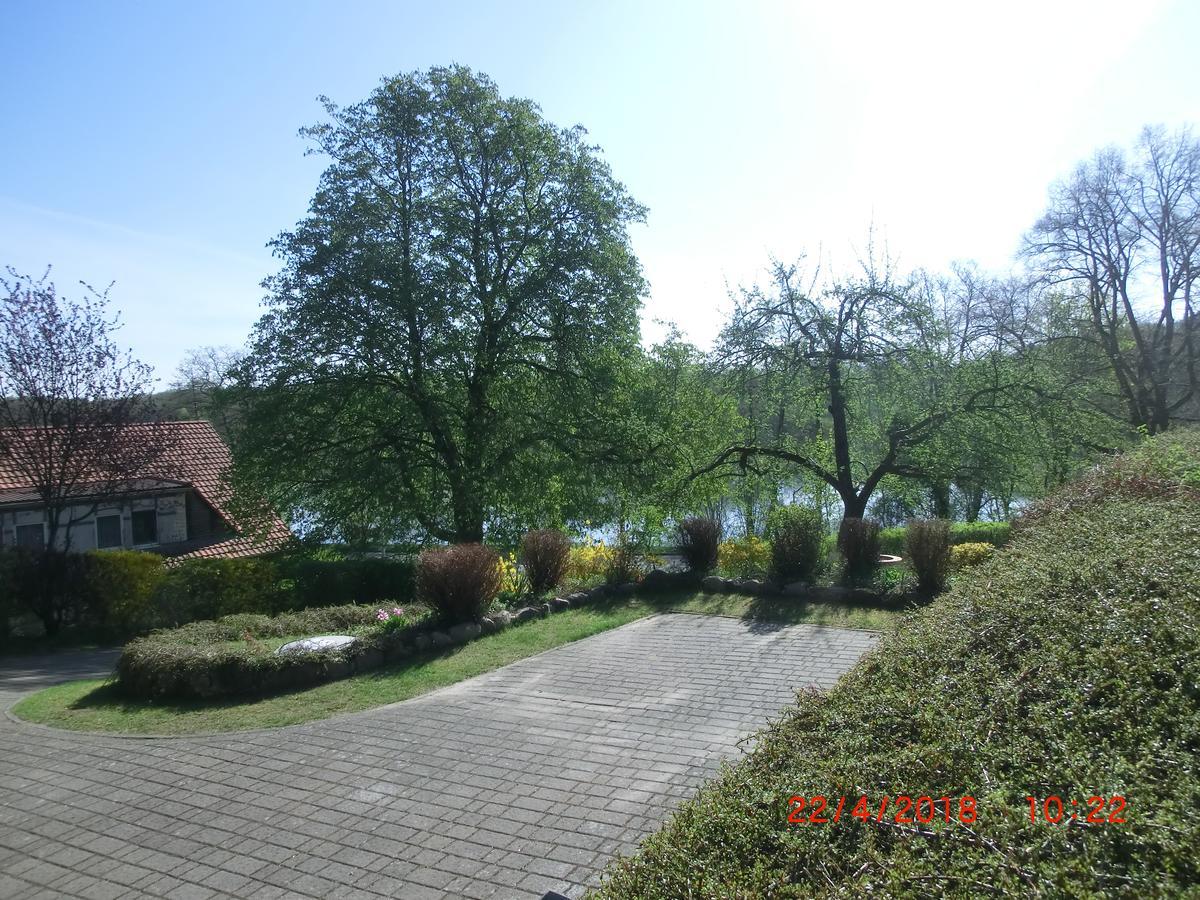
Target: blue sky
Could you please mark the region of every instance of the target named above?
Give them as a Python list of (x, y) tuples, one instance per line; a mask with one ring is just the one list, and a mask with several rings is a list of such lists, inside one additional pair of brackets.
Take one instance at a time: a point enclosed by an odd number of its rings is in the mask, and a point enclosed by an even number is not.
[(643, 330), (650, 339), (662, 332), (655, 319), (675, 320), (703, 347), (714, 337), (728, 304), (725, 285), (754, 281), (770, 256), (820, 255), (835, 268), (852, 262), (872, 223), (904, 266), (940, 268), (959, 258), (1007, 268), (1022, 233), (1041, 212), (1049, 183), (1104, 143), (1130, 143), (1144, 124), (1200, 122), (1200, 3), (1178, 0), (970, 3), (647, 2), (459, 3), (344, 2), (136, 3), (6, 0), (0, 8), (0, 122), (0, 262), (34, 274), (51, 264), (61, 293), (72, 294), (79, 279), (106, 286), (125, 320), (123, 339), (167, 381), (187, 348), (208, 344), (241, 345), (260, 312), (261, 279), (276, 268), (265, 242), (303, 215), (322, 167), (296, 132), (321, 118), (317, 94), (348, 104), (364, 98), (385, 75), (456, 61), (492, 75), (504, 93), (532, 97), (554, 123), (587, 127), (620, 178), (651, 213), (633, 237), (651, 286)]

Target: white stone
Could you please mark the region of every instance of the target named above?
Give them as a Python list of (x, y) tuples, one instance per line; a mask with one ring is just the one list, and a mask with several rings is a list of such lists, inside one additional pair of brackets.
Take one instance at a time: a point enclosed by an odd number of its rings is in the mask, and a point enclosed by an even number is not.
[(352, 636), (342, 635), (328, 635), (301, 639), (290, 642), (277, 649), (276, 653), (282, 655), (316, 652), (322, 652), (346, 650), (357, 643), (358, 639)]

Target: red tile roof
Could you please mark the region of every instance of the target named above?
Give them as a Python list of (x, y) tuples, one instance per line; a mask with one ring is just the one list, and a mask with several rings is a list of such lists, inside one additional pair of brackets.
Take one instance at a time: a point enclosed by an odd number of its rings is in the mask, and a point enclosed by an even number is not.
[[(262, 527), (253, 529), (241, 528), (231, 510), (232, 494), (227, 479), (232, 463), (228, 448), (209, 421), (166, 422), (155, 425), (130, 425), (133, 430), (157, 428), (165, 429), (167, 449), (155, 471), (143, 473), (146, 479), (161, 478), (185, 482), (236, 531), (256, 531), (255, 535), (245, 534), (219, 540), (172, 557), (177, 559), (199, 557), (232, 557), (257, 555), (279, 547), (291, 536), (286, 526), (276, 515)], [(27, 476), (20, 472), (13, 460), (5, 454), (0, 454), (0, 492), (16, 494), (32, 487)]]

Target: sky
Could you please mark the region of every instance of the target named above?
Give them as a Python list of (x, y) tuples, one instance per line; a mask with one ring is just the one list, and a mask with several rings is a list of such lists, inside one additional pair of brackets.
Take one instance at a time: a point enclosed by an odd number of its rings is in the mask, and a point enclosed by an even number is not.
[(710, 345), (730, 307), (729, 288), (760, 280), (770, 259), (817, 258), (834, 271), (852, 266), (872, 230), (903, 268), (943, 269), (953, 261), (974, 260), (989, 269), (1008, 269), (1023, 235), (1044, 208), (1049, 185), (1103, 145), (1132, 143), (1145, 124), (1190, 125), (1200, 121), (1200, 4), (1189, 0), (1011, 0), (1002, 4), (951, 2), (657, 2), (638, 0), (479, 3), (266, 1), (206, 3), (0, 0), (0, 123), (0, 264), (38, 275), (49, 265), (60, 294), (78, 296), (80, 279), (109, 292), (125, 323), (119, 337), (168, 384), (187, 349), (208, 345), (242, 346), (262, 310), (262, 279), (278, 268), (266, 243), (303, 216), (324, 165), (296, 132), (323, 119), (318, 94), (345, 105), (364, 99), (385, 76), (456, 62), (492, 76), (504, 94), (532, 98), (557, 125), (583, 124), (629, 192), (650, 210), (631, 238), (651, 287), (643, 311), (643, 339), (653, 341), (671, 320), (702, 348)]

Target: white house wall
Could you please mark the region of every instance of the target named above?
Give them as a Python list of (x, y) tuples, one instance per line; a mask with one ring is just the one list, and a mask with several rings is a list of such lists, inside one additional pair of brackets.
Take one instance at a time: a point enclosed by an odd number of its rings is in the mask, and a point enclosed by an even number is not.
[[(133, 549), (131, 516), (134, 511), (152, 509), (157, 510), (157, 545), (187, 541), (187, 526), (185, 510), (185, 491), (174, 494), (102, 504), (93, 513), (90, 507), (75, 507), (63, 515), (62, 520), (68, 521), (78, 516), (87, 516), (70, 527), (70, 549), (79, 552), (97, 548), (95, 517), (120, 513), (122, 520), (122, 546)], [(16, 542), (16, 525), (45, 523), (46, 518), (44, 510), (19, 510), (0, 513), (0, 545), (13, 546)], [(66, 545), (66, 536), (60, 534), (57, 543), (60, 549)]]

